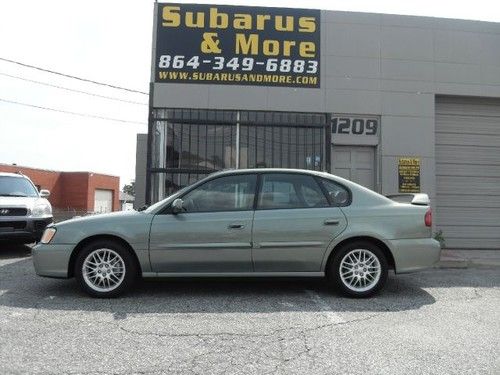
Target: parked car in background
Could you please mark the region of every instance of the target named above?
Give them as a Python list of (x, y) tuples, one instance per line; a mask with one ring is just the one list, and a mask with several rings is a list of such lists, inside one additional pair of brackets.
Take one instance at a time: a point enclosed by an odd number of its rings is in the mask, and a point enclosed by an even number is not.
[(39, 241), (47, 225), (53, 222), (52, 209), (51, 205), (46, 198), (51, 194), (48, 190), (42, 190), (39, 192), (30, 179), (26, 176), (21, 174), (7, 173), (0, 173), (0, 245), (4, 242), (30, 243)]
[(84, 291), (95, 297), (113, 297), (129, 289), (137, 277), (228, 276), (283, 276), (326, 277), (329, 283), (348, 296), (367, 297), (379, 291), (386, 281), (389, 268), (398, 273), (412, 272), (433, 266), (440, 258), (440, 244), (431, 237), (432, 218), (428, 197), (424, 194), (415, 195), (411, 203), (399, 203), (352, 182), (323, 172), (283, 169), (249, 169), (217, 172), (142, 211), (122, 212), (70, 220), (47, 227), (40, 244), (33, 248), (34, 267), (38, 275), (65, 278), (75, 276)]

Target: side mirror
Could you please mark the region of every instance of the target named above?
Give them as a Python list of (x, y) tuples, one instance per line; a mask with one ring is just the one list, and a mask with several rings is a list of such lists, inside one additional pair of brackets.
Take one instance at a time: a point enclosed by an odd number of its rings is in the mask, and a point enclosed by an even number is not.
[(50, 191), (45, 189), (41, 189), (40, 192), (40, 197), (45, 198), (49, 197), (50, 195)]
[(183, 203), (184, 203), (182, 199), (178, 198), (172, 202), (172, 212), (175, 214), (182, 212), (184, 210)]

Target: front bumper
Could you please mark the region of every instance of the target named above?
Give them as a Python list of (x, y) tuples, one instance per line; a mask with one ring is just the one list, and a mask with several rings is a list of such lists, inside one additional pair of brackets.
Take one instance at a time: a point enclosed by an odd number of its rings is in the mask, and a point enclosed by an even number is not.
[(20, 216), (13, 216), (11, 217), (0, 217), (0, 240), (4, 240), (26, 242), (38, 242), (40, 239), (46, 227), (53, 222), (53, 217), (43, 218), (35, 218)]
[(62, 244), (36, 244), (32, 250), (32, 255), (35, 271), (40, 276), (60, 278), (68, 278), (68, 271), (70, 258), (74, 245)]
[(421, 238), (419, 239), (407, 239), (393, 240), (387, 241), (390, 243), (395, 263), (395, 273), (408, 273), (430, 268), (437, 264), (440, 259), (441, 250), (439, 242), (431, 238)]

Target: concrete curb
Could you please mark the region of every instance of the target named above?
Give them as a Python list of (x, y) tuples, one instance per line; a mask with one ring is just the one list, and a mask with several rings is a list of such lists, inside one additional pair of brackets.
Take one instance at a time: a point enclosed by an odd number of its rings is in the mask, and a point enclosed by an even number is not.
[(488, 260), (477, 259), (473, 259), (469, 261), (471, 267), (500, 267), (500, 261)]
[(485, 250), (458, 250), (446, 249), (442, 251), (440, 261), (437, 266), (439, 268), (457, 268), (486, 267), (500, 267), (500, 251), (496, 250), (490, 251), (492, 250), (483, 251)]
[(446, 257), (442, 257), (439, 262), (438, 264), (438, 268), (447, 269), (451, 268), (456, 269), (465, 269), (469, 267), (470, 266), (470, 262), (469, 261), (465, 259), (461, 259)]
[(460, 256), (452, 251), (448, 250), (441, 250), (441, 257), (437, 267), (442, 268), (458, 268), (463, 269), (469, 267), (469, 261), (465, 258)]

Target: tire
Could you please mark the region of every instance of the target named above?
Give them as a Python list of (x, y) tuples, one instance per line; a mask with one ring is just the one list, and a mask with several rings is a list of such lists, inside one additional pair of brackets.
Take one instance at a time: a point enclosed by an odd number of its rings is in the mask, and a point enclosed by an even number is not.
[(388, 276), (388, 263), (383, 251), (378, 246), (366, 241), (355, 241), (344, 245), (335, 253), (328, 266), (327, 273), (327, 277), (330, 284), (343, 294), (349, 297), (360, 298), (370, 297), (378, 292), (383, 288)]
[(74, 274), (81, 289), (92, 297), (101, 298), (111, 298), (119, 296), (132, 287), (137, 277), (138, 271), (135, 260), (128, 250), (124, 246), (117, 242), (109, 240), (97, 240), (85, 246), (79, 253), (76, 260)]

